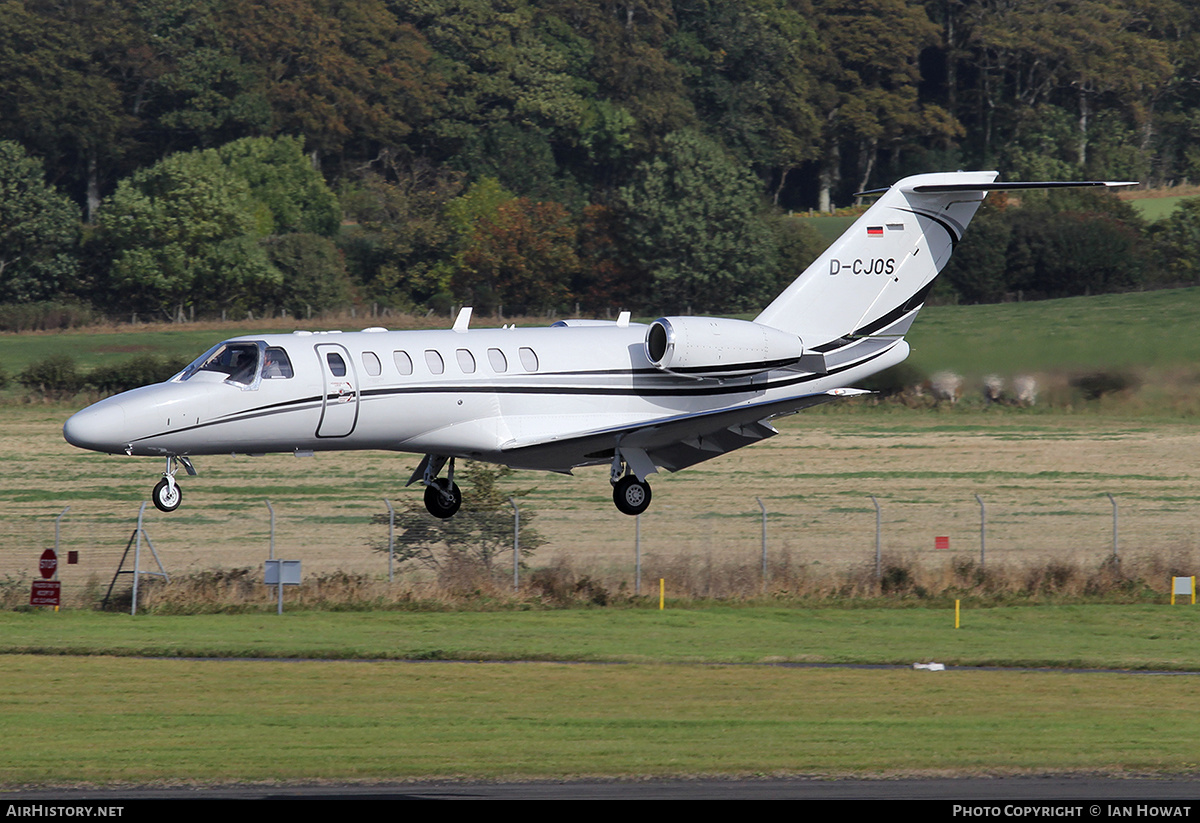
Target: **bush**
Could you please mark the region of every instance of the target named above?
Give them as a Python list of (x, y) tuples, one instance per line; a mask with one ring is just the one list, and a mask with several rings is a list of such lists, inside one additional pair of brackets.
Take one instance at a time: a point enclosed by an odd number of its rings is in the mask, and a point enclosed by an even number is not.
[(83, 389), (84, 381), (77, 369), (75, 361), (67, 355), (54, 355), (43, 360), (33, 363), (17, 376), (17, 381), (28, 390), (51, 399), (67, 399)]
[(102, 394), (115, 394), (142, 386), (163, 382), (171, 377), (187, 365), (186, 361), (159, 357), (155, 355), (140, 355), (120, 364), (99, 367), (88, 374), (84, 381), (87, 386)]
[(70, 300), (49, 300), (24, 303), (8, 303), (0, 304), (0, 331), (15, 331), (67, 329), (95, 324), (100, 318), (96, 311), (86, 304)]

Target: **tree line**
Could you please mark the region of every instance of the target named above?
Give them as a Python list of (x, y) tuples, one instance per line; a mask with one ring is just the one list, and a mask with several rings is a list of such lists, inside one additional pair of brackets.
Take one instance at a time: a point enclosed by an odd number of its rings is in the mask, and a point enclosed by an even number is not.
[[(464, 0), (163, 0), (113, 4), (95, 0), (0, 0), (0, 304), (74, 301), (101, 311), (176, 318), (233, 311), (307, 313), (368, 301), (403, 310), (443, 310), (465, 302), (498, 314), (625, 308), (646, 312), (728, 312), (753, 308), (792, 277), (821, 247), (812, 230), (785, 212), (850, 205), (853, 193), (920, 171), (998, 167), (1008, 179), (1102, 177), (1171, 185), (1200, 177), (1200, 7), (1174, 0)], [(977, 301), (1193, 282), (1200, 213), (1186, 209), (1161, 225), (1147, 226), (1111, 202), (1067, 196), (990, 208), (959, 252), (968, 265), (949, 271), (941, 298)]]

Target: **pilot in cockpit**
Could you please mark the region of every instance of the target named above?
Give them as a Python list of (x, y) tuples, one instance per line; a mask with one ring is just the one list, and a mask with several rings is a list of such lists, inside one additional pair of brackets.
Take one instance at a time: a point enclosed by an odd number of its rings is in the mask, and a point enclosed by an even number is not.
[(264, 379), (290, 378), (293, 374), (289, 359), (283, 349), (276, 347), (266, 348), (264, 355), (263, 366), (261, 374)]
[(231, 369), (230, 379), (234, 382), (248, 385), (252, 382), (256, 363), (256, 359), (250, 351), (234, 350), (232, 354), (230, 365)]

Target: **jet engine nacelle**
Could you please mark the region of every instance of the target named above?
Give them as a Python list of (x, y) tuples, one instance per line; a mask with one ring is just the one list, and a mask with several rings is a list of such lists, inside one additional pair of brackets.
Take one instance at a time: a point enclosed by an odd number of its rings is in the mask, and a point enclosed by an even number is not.
[(648, 330), (645, 342), (646, 354), (651, 363), (660, 370), (689, 377), (733, 377), (754, 374), (795, 364), (804, 355), (802, 340), (794, 334), (753, 322), (723, 318), (699, 317), (664, 317), (655, 321)]

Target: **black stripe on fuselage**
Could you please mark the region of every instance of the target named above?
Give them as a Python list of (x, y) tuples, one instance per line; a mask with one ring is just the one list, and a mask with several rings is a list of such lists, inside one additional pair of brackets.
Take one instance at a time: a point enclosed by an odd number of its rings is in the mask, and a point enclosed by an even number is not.
[[(359, 390), (360, 399), (373, 399), (410, 394), (443, 394), (447, 393), (557, 395), (585, 396), (688, 397), (725, 395), (743, 393), (760, 393), (770, 390), (789, 387), (828, 378), (876, 359), (892, 349), (889, 347), (862, 360), (842, 367), (827, 374), (806, 374), (762, 384), (747, 382), (703, 388), (673, 387), (654, 388), (650, 387), (538, 386), (506, 386), (493, 384), (430, 386), (394, 387)], [(320, 396), (278, 403), (233, 413), (191, 426), (160, 432), (130, 441), (135, 443), (160, 437), (300, 410), (321, 400)], [(545, 377), (559, 377), (570, 373), (552, 373)], [(642, 370), (630, 370), (623, 373), (635, 373)]]

